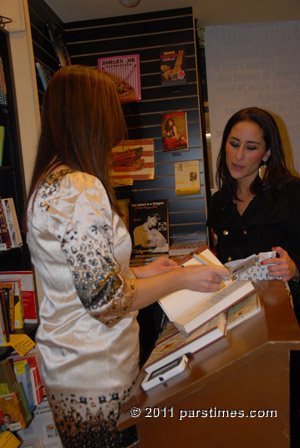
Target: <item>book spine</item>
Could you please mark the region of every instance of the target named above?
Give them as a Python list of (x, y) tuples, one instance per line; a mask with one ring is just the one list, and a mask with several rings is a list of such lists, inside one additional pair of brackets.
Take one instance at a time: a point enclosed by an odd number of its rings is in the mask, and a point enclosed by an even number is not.
[(1, 308), (1, 311), (3, 319), (5, 332), (5, 336), (6, 342), (9, 342), (10, 338), (9, 325), (8, 318), (8, 314), (6, 308), (5, 296), (3, 288), (0, 287)]
[(4, 145), (5, 137), (5, 128), (4, 126), (0, 126), (0, 166), (2, 166), (3, 162)]

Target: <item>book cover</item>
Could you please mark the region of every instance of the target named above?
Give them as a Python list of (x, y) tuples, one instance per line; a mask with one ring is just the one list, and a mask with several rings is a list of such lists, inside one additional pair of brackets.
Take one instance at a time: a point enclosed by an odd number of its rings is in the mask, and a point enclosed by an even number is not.
[(141, 101), (141, 88), (140, 65), (140, 58), (139, 54), (131, 54), (129, 55), (115, 56), (98, 58), (98, 69), (109, 75), (114, 81), (116, 85), (121, 103), (126, 102)]
[(44, 91), (46, 91), (48, 84), (52, 76), (51, 72), (47, 67), (42, 64), (38, 62), (36, 62), (36, 66), (38, 74), (42, 83)]
[(20, 405), (19, 400), (15, 392), (11, 392), (11, 393), (0, 395), (0, 408), (3, 413), (1, 424), (8, 430), (12, 432), (20, 430), (26, 427), (25, 421)]
[(38, 316), (36, 299), (34, 283), (33, 272), (31, 271), (0, 271), (0, 280), (13, 280), (17, 278), (21, 279), (21, 289), (22, 301), (23, 309), (24, 323), (33, 324), (38, 322)]
[(23, 243), (19, 225), (16, 212), (13, 198), (3, 198), (5, 199), (0, 199), (2, 205), (2, 209), (5, 217), (12, 244), (12, 247), (18, 247), (22, 245)]
[(198, 194), (200, 193), (201, 186), (200, 181), (200, 160), (193, 160), (191, 161), (175, 162), (174, 166), (175, 172), (175, 190), (176, 196), (181, 196), (185, 195)]
[(186, 77), (185, 58), (185, 48), (182, 46), (167, 46), (161, 48), (160, 55), (161, 84), (164, 86), (169, 86), (185, 84), (187, 81)]
[(0, 446), (4, 448), (18, 448), (21, 444), (22, 442), (11, 432), (7, 430), (6, 431), (5, 423), (4, 421), (4, 426), (2, 429), (5, 431), (0, 433)]
[(251, 317), (257, 314), (261, 309), (261, 305), (258, 294), (256, 293), (251, 294), (237, 303), (230, 307), (227, 312), (227, 319), (226, 330), (230, 330), (242, 323)]
[(169, 231), (168, 208), (168, 200), (159, 200), (161, 201), (143, 202), (137, 202), (131, 201), (129, 209), (129, 228), (132, 239), (134, 254), (139, 253), (164, 253), (168, 252), (169, 246)]
[[(250, 281), (244, 281), (228, 279), (224, 281), (222, 286), (217, 292), (211, 293), (201, 292), (184, 289), (168, 295), (160, 299), (159, 302), (170, 321), (174, 323), (179, 330), (187, 334), (194, 330), (218, 314), (227, 309), (232, 305), (251, 293), (256, 289)], [(193, 257), (182, 265), (184, 266), (201, 264), (208, 265), (212, 265), (223, 266), (220, 262), (209, 249), (205, 249), (198, 254), (197, 259)]]
[(0, 166), (2, 166), (3, 162), (4, 145), (5, 137), (5, 128), (4, 126), (0, 126)]
[(170, 322), (162, 332), (153, 350), (144, 366), (145, 372), (150, 372), (163, 366), (181, 356), (188, 353), (195, 353), (203, 348), (225, 336), (226, 328), (226, 317), (225, 313), (221, 313), (212, 319), (204, 324), (189, 335), (186, 335), (178, 331), (174, 325)]
[(188, 149), (188, 141), (187, 120), (187, 116), (186, 112), (182, 111), (168, 113), (162, 115), (161, 125), (162, 131), (162, 137), (163, 151), (184, 150)]
[(112, 169), (110, 173), (112, 183), (115, 187), (123, 185), (132, 185), (133, 181), (144, 180), (154, 180), (154, 143), (153, 139), (142, 139), (140, 140), (125, 140), (119, 143), (116, 147), (112, 148)]

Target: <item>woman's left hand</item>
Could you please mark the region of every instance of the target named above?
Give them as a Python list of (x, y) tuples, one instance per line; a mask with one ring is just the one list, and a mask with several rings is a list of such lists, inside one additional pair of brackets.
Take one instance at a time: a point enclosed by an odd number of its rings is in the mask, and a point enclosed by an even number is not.
[(142, 278), (151, 277), (155, 275), (158, 275), (176, 269), (180, 269), (180, 267), (177, 263), (170, 259), (162, 256), (147, 265), (138, 267), (132, 268), (137, 278)]
[(294, 262), (286, 251), (280, 247), (273, 247), (272, 249), (276, 251), (279, 254), (280, 258), (274, 258), (266, 259), (261, 263), (264, 265), (270, 265), (268, 269), (270, 276), (275, 277), (280, 277), (285, 282), (290, 280), (296, 275), (298, 271), (296, 266)]

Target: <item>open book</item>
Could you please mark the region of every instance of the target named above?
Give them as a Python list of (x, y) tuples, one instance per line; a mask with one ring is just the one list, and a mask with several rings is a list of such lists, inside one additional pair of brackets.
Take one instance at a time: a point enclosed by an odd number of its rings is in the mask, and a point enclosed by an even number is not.
[[(187, 289), (180, 290), (170, 294), (160, 299), (159, 303), (169, 319), (182, 332), (188, 334), (218, 314), (227, 309), (256, 289), (250, 281), (235, 280), (232, 278), (224, 280), (222, 287), (217, 292), (211, 293), (194, 291)], [(186, 266), (198, 264), (223, 266), (220, 262), (209, 249), (205, 249), (182, 265)]]

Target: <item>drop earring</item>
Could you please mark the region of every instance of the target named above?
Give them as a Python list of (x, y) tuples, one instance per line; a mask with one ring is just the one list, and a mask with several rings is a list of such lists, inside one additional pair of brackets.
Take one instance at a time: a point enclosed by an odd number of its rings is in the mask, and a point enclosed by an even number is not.
[(263, 180), (266, 172), (267, 170), (267, 166), (266, 162), (263, 162), (263, 163), (259, 168), (258, 174), (261, 180)]

